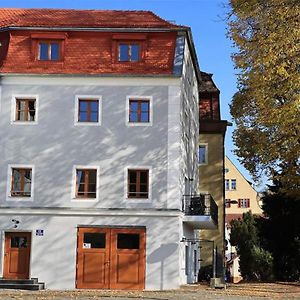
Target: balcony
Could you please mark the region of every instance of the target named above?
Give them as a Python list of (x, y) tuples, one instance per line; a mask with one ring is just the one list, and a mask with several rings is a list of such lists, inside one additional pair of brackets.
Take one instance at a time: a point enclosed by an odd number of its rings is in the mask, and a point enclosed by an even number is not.
[(216, 229), (218, 226), (218, 207), (214, 200), (210, 194), (202, 194), (198, 195), (184, 195), (182, 203), (182, 210), (184, 213), (184, 217), (183, 222), (187, 224), (195, 229)]

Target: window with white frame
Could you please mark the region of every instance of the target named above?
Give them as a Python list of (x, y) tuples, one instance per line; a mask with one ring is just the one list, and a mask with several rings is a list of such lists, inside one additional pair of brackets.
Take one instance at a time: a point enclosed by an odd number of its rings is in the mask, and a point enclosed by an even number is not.
[(31, 165), (8, 165), (7, 192), (7, 200), (33, 200), (33, 187), (34, 167)]
[(201, 144), (199, 145), (198, 158), (198, 162), (200, 165), (204, 165), (208, 164), (208, 145), (206, 144)]
[(152, 97), (136, 96), (127, 96), (126, 109), (126, 122), (128, 126), (147, 126), (152, 125), (153, 114), (152, 105)]
[(76, 95), (75, 100), (75, 125), (101, 125), (101, 96), (89, 95)]
[(236, 190), (236, 179), (231, 179), (231, 190)]
[(230, 188), (230, 180), (229, 179), (225, 179), (225, 189), (227, 192)]
[(38, 97), (36, 94), (35, 96), (31, 95), (25, 96), (27, 95), (15, 95), (12, 97), (12, 101), (11, 122), (14, 124), (27, 124), (29, 125), (33, 124), (37, 124), (38, 118)]
[(73, 169), (74, 174), (73, 175), (73, 180), (74, 182), (73, 187), (73, 191), (72, 193), (74, 198), (78, 200), (97, 200), (98, 198), (99, 182), (99, 168), (95, 166), (74, 166)]

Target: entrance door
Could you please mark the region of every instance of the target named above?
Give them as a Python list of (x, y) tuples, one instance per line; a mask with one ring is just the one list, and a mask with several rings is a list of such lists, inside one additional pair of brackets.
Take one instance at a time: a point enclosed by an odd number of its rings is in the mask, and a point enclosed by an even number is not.
[(77, 288), (119, 289), (143, 289), (145, 280), (145, 229), (117, 228), (78, 228), (78, 235), (77, 264)]
[(31, 233), (17, 232), (6, 232), (5, 235), (4, 260), (4, 268), (3, 277), (7, 279), (28, 279), (29, 277), (30, 250), (31, 246)]

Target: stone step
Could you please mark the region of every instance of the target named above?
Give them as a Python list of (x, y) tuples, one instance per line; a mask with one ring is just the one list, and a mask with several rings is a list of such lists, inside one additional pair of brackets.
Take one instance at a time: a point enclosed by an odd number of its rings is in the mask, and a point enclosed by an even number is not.
[(27, 279), (2, 279), (4, 278), (0, 279), (0, 289), (11, 289), (30, 290), (38, 290), (45, 289), (45, 284), (43, 283), (38, 282), (38, 280), (37, 278)]

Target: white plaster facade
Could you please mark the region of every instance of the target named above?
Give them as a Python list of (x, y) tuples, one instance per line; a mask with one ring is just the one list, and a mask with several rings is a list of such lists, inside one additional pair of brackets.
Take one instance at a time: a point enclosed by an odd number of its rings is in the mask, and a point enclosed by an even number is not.
[[(69, 76), (35, 76), (1, 75), (1, 91), (0, 132), (1, 146), (0, 199), (1, 261), (0, 273), (3, 269), (4, 237), (5, 232), (24, 231), (32, 233), (32, 239), (30, 263), (30, 277), (37, 277), (50, 289), (74, 289), (76, 285), (76, 265), (77, 227), (81, 225), (106, 226), (144, 226), (146, 230), (146, 264), (145, 289), (168, 289), (177, 288), (182, 284), (197, 281), (199, 244), (181, 242), (182, 237), (195, 238), (194, 229), (183, 223), (182, 196), (187, 188), (191, 193), (197, 190), (198, 174), (194, 164), (197, 160), (198, 110), (197, 82), (193, 65), (189, 62), (190, 71), (184, 66), (184, 73), (190, 73), (185, 77), (155, 78), (151, 77), (135, 78), (119, 77), (117, 83), (113, 77), (92, 77), (76, 78)], [(9, 165), (23, 165), (34, 166), (33, 198), (19, 201), (12, 201), (6, 197), (10, 182), (8, 170)], [(145, 200), (126, 200), (126, 174), (125, 169), (133, 166), (137, 167), (146, 167), (150, 170), (150, 198)], [(17, 95), (30, 95), (39, 99), (38, 111), (39, 119), (34, 126), (11, 123), (12, 99)], [(97, 198), (92, 200), (82, 200), (74, 199), (74, 170), (76, 166), (96, 168), (98, 177)], [(129, 94), (151, 98), (152, 126), (126, 126), (126, 109)], [(87, 95), (101, 100), (99, 122), (98, 126), (76, 126), (74, 119), (77, 95)], [(36, 230), (43, 230), (44, 236), (36, 236)], [(185, 61), (191, 60), (186, 49)], [(13, 219), (20, 222), (14, 229)], [(196, 179), (185, 183), (185, 178)]]

